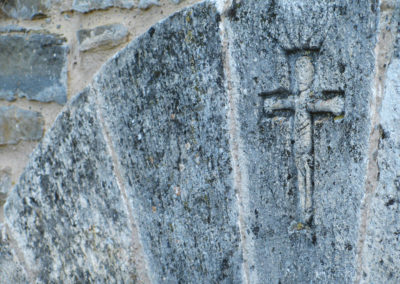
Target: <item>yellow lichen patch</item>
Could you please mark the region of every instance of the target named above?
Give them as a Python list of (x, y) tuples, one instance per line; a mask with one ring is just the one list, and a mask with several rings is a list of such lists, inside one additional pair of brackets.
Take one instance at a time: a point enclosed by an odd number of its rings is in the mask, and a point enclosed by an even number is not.
[(334, 121), (336, 121), (344, 119), (344, 115), (338, 115), (340, 116), (336, 116), (334, 117)]
[(299, 222), (298, 224), (297, 222), (296, 229), (299, 230), (303, 230), (305, 227), (303, 223)]

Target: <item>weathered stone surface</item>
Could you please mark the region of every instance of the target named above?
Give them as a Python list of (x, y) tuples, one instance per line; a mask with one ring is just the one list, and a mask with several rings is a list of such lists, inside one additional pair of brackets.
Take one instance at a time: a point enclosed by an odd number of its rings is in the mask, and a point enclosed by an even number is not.
[(96, 113), (95, 106), (89, 98), (90, 90), (86, 89), (82, 94), (75, 98), (73, 102), (58, 118), (53, 128), (35, 151), (29, 164), (19, 183), (10, 195), (5, 206), (6, 223), (12, 228), (14, 238), (17, 242), (32, 273), (39, 283), (60, 282), (130, 282), (135, 280), (135, 266), (132, 262), (133, 252), (131, 246), (131, 232), (129, 228), (127, 212), (113, 171), (113, 167)]
[(135, 1), (133, 0), (74, 0), (74, 1), (72, 6), (73, 10), (84, 13), (89, 12), (95, 10), (100, 10), (109, 8), (114, 7), (125, 8), (129, 9), (135, 6)]
[(28, 141), (32, 141), (41, 139), (43, 132), (43, 127), (44, 123), (42, 115), (40, 113), (28, 110), (21, 109), (14, 106), (7, 107), (3, 105), (0, 109), (0, 145), (9, 144), (15, 144), (22, 140)]
[(0, 27), (0, 33), (4, 33), (17, 32), (25, 32), (28, 30), (24, 27), (21, 27), (17, 25), (6, 25), (8, 26), (4, 26)]
[(6, 168), (0, 169), (0, 207), (4, 203), (11, 187), (11, 169), (7, 167)]
[(140, 0), (138, 7), (143, 10), (146, 9), (150, 8), (150, 7), (155, 5), (159, 5), (159, 0)]
[(8, 0), (0, 4), (3, 11), (10, 17), (21, 19), (34, 19), (46, 17), (47, 10), (51, 7), (52, 0)]
[[(384, 30), (383, 36), (384, 42), (378, 43), (382, 52), (380, 58), (388, 61), (379, 62), (382, 73), (378, 73), (380, 78), (379, 82), (382, 94), (377, 93), (379, 99), (376, 103), (378, 107), (379, 128), (376, 130), (378, 135), (374, 154), (376, 158), (376, 166), (378, 178), (375, 189), (365, 197), (365, 206), (367, 211), (365, 215), (365, 241), (360, 259), (360, 278), (363, 283), (400, 283), (400, 276), (399, 272), (400, 264), (400, 161), (400, 131), (399, 127), (400, 115), (400, 34), (398, 27), (400, 20), (400, 8), (398, 1), (396, 5), (389, 5), (382, 7), (381, 12), (386, 22), (380, 29)], [(394, 45), (394, 50), (390, 49)]]
[(68, 49), (65, 44), (64, 40), (54, 35), (42, 34), (33, 34), (31, 35), (8, 35), (0, 36), (0, 99), (14, 100), (17, 97), (25, 97), (30, 100), (35, 100), (43, 102), (47, 102), (54, 101), (60, 104), (65, 104), (67, 97), (67, 53)]
[[(380, 34), (381, 30), (399, 34), (396, 28), (400, 18), (398, 10), (392, 26), (377, 28), (383, 13), (374, 1), (238, 0), (221, 16), (211, 2), (201, 3), (176, 14), (153, 27), (112, 58), (97, 75), (90, 87), (67, 108), (33, 154), (28, 167), (6, 202), (5, 219), (37, 282), (65, 281), (74, 282), (132, 281), (143, 273), (154, 283), (397, 283), (399, 270), (400, 138), (398, 122), (400, 64), (398, 42), (391, 58), (390, 38)], [(133, 260), (139, 253), (132, 251), (134, 241), (140, 242), (144, 266)]]
[(10, 241), (7, 234), (4, 226), (0, 222), (0, 284), (17, 283), (29, 283), (28, 278), (24, 269), (19, 262), (17, 258), (15, 250), (10, 246)]
[(399, 273), (400, 263), (400, 219), (399, 221), (400, 208), (400, 134), (398, 125), (400, 117), (399, 107), (400, 105), (400, 88), (398, 79), (400, 75), (400, 61), (397, 57), (391, 63), (388, 69), (387, 76), (388, 76), (381, 112), (381, 137), (379, 145), (378, 159), (380, 172), (379, 177), (379, 184), (370, 206), (369, 218), (366, 242), (364, 249), (365, 259), (363, 274), (363, 280), (366, 283), (400, 283), (400, 277)]
[(98, 97), (102, 97), (102, 111), (121, 165), (121, 171), (127, 187), (127, 194), (139, 221), (138, 225), (142, 232), (143, 244), (148, 255), (154, 283), (235, 283), (241, 280), (241, 253), (239, 249), (239, 235), (237, 221), (235, 192), (232, 186), (232, 171), (229, 150), (229, 140), (227, 120), (227, 97), (223, 87), (224, 77), (222, 66), (221, 42), (219, 36), (219, 17), (214, 6), (206, 2), (175, 15), (150, 29), (147, 33), (132, 43), (103, 68), (94, 85)]
[(79, 45), (79, 50), (84, 51), (92, 49), (99, 47), (105, 48), (106, 47), (113, 47), (118, 45), (125, 41), (128, 35), (128, 31), (126, 27), (120, 24), (114, 24), (110, 25), (99, 26), (93, 29), (82, 29), (77, 32), (77, 37)]
[(374, 3), (358, 4), (352, 2), (344, 5), (342, 1), (249, 1), (238, 2), (227, 14), (230, 28), (231, 50), (236, 67), (237, 77), (236, 81), (238, 118), (242, 142), (241, 146), (249, 166), (243, 170), (248, 177), (248, 184), (241, 189), (250, 197), (249, 205), (243, 208), (244, 216), (243, 226), (246, 233), (246, 246), (250, 248), (248, 253), (243, 256), (249, 267), (246, 272), (251, 283), (308, 283), (312, 282), (333, 283), (350, 283), (356, 275), (356, 252), (360, 209), (365, 183), (370, 121), (368, 111), (374, 64), (373, 52), (374, 48), (377, 16)]

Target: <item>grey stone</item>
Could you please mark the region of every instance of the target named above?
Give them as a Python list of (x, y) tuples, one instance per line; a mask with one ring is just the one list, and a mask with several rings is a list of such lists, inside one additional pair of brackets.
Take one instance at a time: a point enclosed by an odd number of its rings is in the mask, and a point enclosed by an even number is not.
[(113, 7), (123, 8), (130, 9), (134, 7), (135, 5), (135, 1), (133, 0), (74, 0), (73, 4), (72, 6), (73, 10), (83, 13), (86, 13), (95, 10), (102, 10), (107, 9)]
[(391, 51), (390, 46), (395, 45), (392, 53), (382, 54), (381, 58), (389, 58), (385, 62), (379, 62), (380, 67), (385, 72), (380, 72), (381, 81), (382, 101), (377, 101), (378, 107), (379, 126), (377, 130), (378, 139), (373, 150), (376, 157), (377, 180), (373, 191), (365, 197), (365, 207), (370, 210), (364, 215), (365, 237), (361, 260), (360, 275), (361, 281), (365, 283), (400, 283), (400, 277), (399, 271), (400, 265), (400, 217), (400, 133), (398, 125), (400, 117), (400, 86), (399, 82), (400, 70), (400, 48), (399, 43), (400, 33), (397, 28), (400, 21), (400, 8), (397, 1), (397, 5), (389, 5), (381, 8), (382, 17), (388, 22), (381, 26), (385, 30), (383, 42), (377, 44), (385, 44), (381, 50)]
[(35, 100), (43, 102), (49, 102), (54, 101), (60, 104), (64, 104), (67, 99), (67, 55), (68, 49), (65, 44), (65, 40), (57, 36), (48, 34), (32, 34), (30, 35), (6, 35), (0, 36), (0, 99), (14, 100), (17, 97), (25, 97), (30, 100)]
[(140, 0), (139, 3), (138, 7), (141, 9), (145, 10), (146, 9), (150, 8), (152, 6), (158, 6), (159, 4), (159, 0)]
[[(108, 282), (195, 283), (399, 283), (400, 144), (399, 119), (400, 33), (397, 29), (400, 18), (397, 3), (378, 5), (376, 1), (237, 0), (220, 15), (213, 2), (203, 2), (179, 12), (151, 28), (106, 63), (88, 88), (69, 105), (35, 151), (19, 182), (9, 195), (5, 208), (5, 222), (13, 233), (15, 246), (21, 251), (34, 282)], [(387, 8), (396, 16), (386, 17)]]
[(364, 192), (367, 164), (370, 119), (368, 112), (374, 66), (374, 35), (376, 31), (377, 13), (370, 10), (373, 4), (344, 3), (340, 1), (272, 1), (264, 2), (248, 0), (235, 4), (227, 13), (228, 36), (237, 78), (233, 81), (237, 96), (237, 112), (240, 129), (241, 147), (249, 165), (243, 169), (249, 183), (243, 186), (243, 196), (249, 196), (248, 204), (243, 207), (243, 228), (245, 236), (244, 246), (250, 247), (243, 257), (248, 268), (244, 270), (251, 283), (351, 283), (357, 272), (356, 255), (362, 196)]
[(44, 283), (64, 281), (69, 282), (130, 282), (136, 279), (135, 265), (131, 262), (135, 252), (131, 246), (132, 233), (128, 225), (128, 216), (116, 178), (113, 172), (112, 160), (107, 149), (94, 103), (90, 98), (91, 89), (87, 89), (77, 96), (71, 104), (58, 118), (52, 130), (43, 139), (34, 152), (25, 172), (9, 196), (5, 205), (6, 222), (13, 232), (14, 237), (34, 278), (40, 283)]
[(121, 165), (121, 173), (125, 181), (127, 193), (138, 221), (145, 251), (148, 256), (154, 283), (235, 283), (241, 280), (239, 241), (240, 237), (237, 225), (235, 190), (232, 186), (232, 171), (229, 150), (228, 126), (226, 121), (228, 100), (223, 85), (224, 80), (221, 43), (219, 35), (219, 16), (212, 4), (206, 2), (176, 14), (155, 26), (117, 55), (100, 72), (93, 85), (99, 98), (102, 112)]
[(117, 46), (126, 40), (128, 35), (128, 31), (126, 27), (120, 24), (114, 24), (110, 25), (99, 26), (93, 29), (82, 29), (77, 31), (77, 37), (79, 45), (79, 50), (84, 51), (94, 49), (100, 47), (104, 48)]
[(0, 207), (4, 203), (11, 187), (11, 169), (7, 167), (0, 170)]
[(10, 241), (6, 231), (4, 225), (0, 223), (0, 276), (1, 274), (0, 281), (1, 284), (16, 283), (29, 283), (27, 275), (23, 267), (20, 263), (18, 259), (15, 251), (10, 244)]
[(22, 27), (15, 25), (6, 25), (8, 26), (4, 26), (0, 27), (0, 33), (4, 33), (19, 32), (25, 32), (29, 31), (24, 27)]
[(6, 107), (8, 106), (0, 106), (0, 145), (11, 144), (16, 144), (22, 140), (29, 141), (33, 141), (41, 139), (43, 132), (44, 121), (42, 116), (40, 113), (28, 110), (21, 109), (14, 106)]
[(46, 17), (46, 14), (51, 5), (52, 0), (8, 0), (0, 4), (1, 7), (4, 13), (11, 17), (18, 19), (25, 19), (29, 20), (41, 18)]

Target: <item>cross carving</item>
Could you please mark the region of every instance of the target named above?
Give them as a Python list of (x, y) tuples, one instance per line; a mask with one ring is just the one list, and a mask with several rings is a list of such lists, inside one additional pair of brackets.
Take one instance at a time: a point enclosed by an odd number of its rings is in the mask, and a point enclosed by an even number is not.
[(299, 204), (302, 222), (307, 223), (311, 222), (313, 214), (313, 203), (312, 205), (313, 185), (314, 152), (313, 145), (313, 114), (317, 113), (321, 114), (325, 113), (329, 115), (339, 116), (344, 114), (344, 103), (343, 92), (338, 90), (327, 92), (322, 92), (322, 97), (329, 97), (324, 99), (317, 99), (314, 95), (312, 88), (315, 73), (312, 58), (306, 55), (300, 55), (295, 60), (290, 74), (295, 74), (295, 78), (290, 78), (292, 83), (291, 92), (283, 90), (259, 94), (264, 97), (264, 110), (269, 115), (273, 115), (278, 111), (287, 110), (293, 112), (294, 118), (293, 141), (294, 139), (294, 158), (297, 171), (297, 184), (299, 195)]

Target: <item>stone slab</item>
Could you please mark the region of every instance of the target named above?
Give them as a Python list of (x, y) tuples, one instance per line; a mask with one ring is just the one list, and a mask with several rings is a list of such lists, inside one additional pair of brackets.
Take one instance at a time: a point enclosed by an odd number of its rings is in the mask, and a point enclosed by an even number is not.
[(0, 284), (17, 283), (29, 283), (27, 275), (23, 267), (18, 260), (16, 252), (10, 244), (10, 240), (8, 236), (4, 225), (0, 223), (0, 276), (1, 274), (0, 280)]
[(60, 104), (64, 104), (67, 99), (67, 55), (68, 49), (65, 43), (65, 40), (57, 36), (48, 34), (33, 34), (29, 35), (0, 35), (0, 99), (13, 100), (19, 97), (25, 97), (29, 100), (34, 100), (42, 102), (50, 102), (54, 101)]
[(72, 7), (72, 9), (78, 12), (85, 13), (96, 10), (102, 10), (107, 9), (113, 7), (123, 8), (130, 9), (134, 7), (135, 5), (135, 1), (133, 0), (74, 0)]
[(387, 47), (390, 47), (390, 36), (392, 36), (394, 47), (392, 54), (388, 53), (386, 57), (392, 56), (387, 68), (382, 75), (384, 79), (381, 83), (383, 95), (379, 115), (380, 120), (379, 135), (377, 154), (377, 164), (379, 172), (377, 186), (371, 198), (367, 220), (366, 234), (363, 250), (361, 281), (365, 283), (400, 283), (400, 277), (399, 271), (400, 265), (400, 171), (400, 131), (399, 127), (400, 115), (400, 32), (397, 28), (400, 22), (400, 7), (396, 1), (391, 5), (387, 5), (383, 13), (387, 14), (385, 31), (387, 36), (383, 39), (387, 42)]
[(77, 31), (77, 37), (80, 51), (85, 51), (101, 47), (102, 48), (108, 48), (117, 46), (122, 43), (126, 40), (128, 35), (128, 31), (126, 27), (120, 24), (114, 24), (108, 25), (99, 26), (95, 28), (91, 29), (82, 29)]
[(89, 100), (90, 89), (77, 96), (72, 103), (58, 118), (53, 127), (35, 150), (19, 183), (10, 194), (5, 205), (5, 218), (35, 280), (39, 283), (48, 283), (61, 281), (86, 283), (91, 282), (133, 282), (136, 278), (135, 266), (132, 262), (134, 252), (131, 247), (131, 231), (129, 226), (127, 211), (113, 171), (113, 164), (107, 148), (93, 102)]
[(224, 79), (221, 41), (219, 35), (219, 16), (213, 4), (205, 2), (176, 14), (151, 28), (148, 32), (133, 42), (104, 67), (95, 80), (94, 87), (101, 100), (102, 112), (121, 166), (121, 172), (126, 184), (127, 194), (139, 223), (145, 251), (148, 256), (154, 283), (236, 283), (241, 281), (241, 253), (239, 249), (240, 237), (237, 224), (236, 202), (235, 191), (233, 187), (228, 128), (226, 117), (228, 100), (223, 85)]
[(20, 140), (31, 141), (40, 140), (43, 134), (44, 120), (40, 113), (11, 106), (10, 107), (4, 106), (0, 106), (0, 145), (11, 144), (17, 144)]
[(152, 6), (158, 6), (159, 4), (159, 0), (140, 0), (139, 3), (138, 8), (143, 9), (141, 10), (145, 10), (151, 7)]
[(11, 188), (11, 169), (7, 167), (6, 168), (0, 169), (0, 206), (2, 206), (5, 201), (8, 194)]
[(227, 13), (231, 51), (235, 63), (238, 118), (244, 154), (249, 162), (245, 170), (249, 183), (244, 189), (250, 197), (249, 206), (244, 208), (246, 241), (251, 250), (244, 255), (254, 269), (248, 271), (250, 283), (351, 283), (356, 273), (356, 252), (359, 218), (366, 177), (366, 166), (370, 123), (368, 112), (374, 66), (374, 34), (376, 30), (377, 14), (373, 3), (359, 5), (354, 2), (330, 1), (264, 1), (248, 0), (235, 3)]
[(46, 17), (46, 14), (51, 5), (52, 0), (7, 0), (1, 6), (4, 13), (10, 17), (18, 19), (31, 20)]

